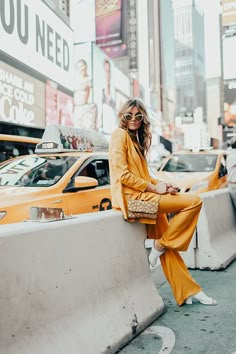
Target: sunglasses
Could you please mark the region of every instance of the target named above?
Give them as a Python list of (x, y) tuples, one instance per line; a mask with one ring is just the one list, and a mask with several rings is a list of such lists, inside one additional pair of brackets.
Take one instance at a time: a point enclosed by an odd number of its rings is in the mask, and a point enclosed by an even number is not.
[[(143, 115), (140, 113), (136, 113), (138, 114), (134, 115), (135, 122), (136, 121), (141, 122), (143, 119)], [(130, 113), (126, 113), (125, 115), (124, 113), (124, 118), (126, 121), (130, 121), (133, 117), (133, 115)]]

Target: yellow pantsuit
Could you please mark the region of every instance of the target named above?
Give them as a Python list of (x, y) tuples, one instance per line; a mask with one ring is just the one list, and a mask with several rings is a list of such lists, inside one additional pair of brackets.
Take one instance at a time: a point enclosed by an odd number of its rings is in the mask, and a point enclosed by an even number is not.
[[(150, 176), (146, 160), (141, 153), (136, 143), (132, 141), (127, 131), (118, 127), (113, 133), (111, 137), (109, 151), (109, 160), (111, 183), (111, 191), (113, 208), (122, 210), (125, 221), (133, 222), (138, 220), (128, 218), (127, 213), (127, 202), (129, 198), (150, 201), (154, 202), (158, 204), (158, 212), (156, 220), (142, 218), (137, 221), (147, 225), (147, 233), (149, 238), (159, 239), (162, 246), (166, 247), (167, 251), (160, 256), (161, 263), (166, 277), (170, 284), (176, 300), (179, 305), (183, 304), (186, 298), (200, 291), (201, 287), (193, 280), (178, 251), (186, 251), (191, 240), (196, 225), (202, 202), (199, 196), (188, 194), (180, 194), (174, 195), (166, 194), (162, 195), (145, 191), (149, 183), (158, 184), (158, 180)], [(169, 224), (166, 215), (166, 213), (176, 213)]]
[[(165, 275), (171, 287), (176, 300), (179, 305), (183, 304), (186, 298), (202, 290), (201, 287), (196, 283), (189, 272), (178, 251), (186, 251), (192, 238), (193, 233), (195, 228), (200, 210), (201, 210), (202, 202), (199, 196), (188, 194), (180, 194), (173, 196), (167, 194), (161, 196), (159, 203), (159, 209), (155, 225), (147, 225), (147, 233), (149, 238), (159, 239), (160, 245), (166, 247), (166, 252), (161, 255), (160, 258), (161, 264)], [(166, 215), (168, 213), (176, 213), (169, 225)]]

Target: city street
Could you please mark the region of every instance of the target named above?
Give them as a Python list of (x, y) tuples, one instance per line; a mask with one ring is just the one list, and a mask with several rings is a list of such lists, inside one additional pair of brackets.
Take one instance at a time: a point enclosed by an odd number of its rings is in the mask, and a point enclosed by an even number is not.
[[(0, 354), (236, 354), (236, 93), (236, 0), (0, 0), (0, 280)], [(197, 298), (217, 306), (198, 303), (178, 305), (187, 299), (191, 302), (190, 294), (200, 292), (201, 288), (210, 299), (201, 294)], [(185, 267), (190, 269), (194, 282)]]
[[(236, 353), (236, 321), (235, 317), (236, 313), (235, 299), (236, 287), (236, 261), (235, 261), (224, 270), (220, 271), (191, 270), (192, 276), (199, 282), (206, 293), (218, 300), (218, 306), (205, 306), (200, 304), (186, 305), (179, 307), (176, 304), (169, 285), (165, 280), (160, 269), (155, 272), (153, 276), (154, 281), (165, 304), (165, 313), (161, 316), (146, 330), (129, 344), (120, 351), (119, 354), (152, 354), (163, 353), (180, 354), (184, 353), (199, 354), (231, 354)], [(159, 283), (161, 278), (164, 282)]]

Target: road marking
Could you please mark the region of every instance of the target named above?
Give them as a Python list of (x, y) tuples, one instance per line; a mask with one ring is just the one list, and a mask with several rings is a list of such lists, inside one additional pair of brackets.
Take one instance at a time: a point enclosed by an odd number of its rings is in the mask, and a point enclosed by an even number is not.
[(162, 338), (162, 345), (161, 349), (158, 353), (158, 354), (162, 354), (163, 353), (167, 354), (171, 353), (175, 343), (175, 335), (173, 331), (170, 328), (161, 326), (152, 326), (148, 328), (143, 332), (142, 331), (141, 335), (154, 334), (155, 334)]

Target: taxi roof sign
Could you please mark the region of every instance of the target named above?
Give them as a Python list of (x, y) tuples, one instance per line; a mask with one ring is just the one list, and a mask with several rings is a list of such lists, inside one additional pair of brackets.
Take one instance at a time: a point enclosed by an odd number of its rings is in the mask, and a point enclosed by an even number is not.
[(87, 130), (68, 126), (54, 125), (48, 125), (45, 130), (40, 143), (37, 144), (35, 151), (37, 153), (48, 153), (76, 151), (108, 151), (109, 142), (105, 136), (101, 133), (97, 131)]

